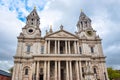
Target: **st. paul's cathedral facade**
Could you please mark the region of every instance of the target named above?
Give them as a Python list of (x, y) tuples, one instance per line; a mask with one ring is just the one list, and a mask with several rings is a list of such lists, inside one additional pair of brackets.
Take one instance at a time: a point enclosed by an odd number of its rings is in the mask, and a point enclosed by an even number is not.
[(79, 19), (77, 23), (77, 30), (75, 34), (69, 32), (65, 30), (64, 29), (62, 25), (60, 27), (58, 31), (54, 32), (53, 31), (51, 26), (50, 29), (43, 38), (41, 35), (41, 30), (39, 26), (40, 24), (40, 19), (35, 8), (33, 11), (27, 16), (26, 20), (26, 24), (22, 29), (22, 31), (18, 37), (18, 42), (16, 54), (14, 57), (14, 67), (13, 71), (12, 80), (108, 80), (107, 67), (106, 69), (105, 57), (103, 53), (100, 36), (96, 35), (96, 31), (92, 28), (91, 23), (91, 19), (83, 12), (80, 13)]

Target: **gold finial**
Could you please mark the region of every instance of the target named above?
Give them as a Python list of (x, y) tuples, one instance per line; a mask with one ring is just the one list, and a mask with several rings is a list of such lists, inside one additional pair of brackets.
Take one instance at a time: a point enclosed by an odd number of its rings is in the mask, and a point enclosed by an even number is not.
[(36, 6), (34, 6), (34, 9), (36, 9)]

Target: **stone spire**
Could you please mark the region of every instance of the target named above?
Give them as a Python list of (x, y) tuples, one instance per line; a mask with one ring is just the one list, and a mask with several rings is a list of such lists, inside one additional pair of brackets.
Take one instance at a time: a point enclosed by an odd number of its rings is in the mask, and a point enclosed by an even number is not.
[(79, 20), (77, 24), (77, 28), (78, 32), (82, 31), (83, 30), (90, 29), (91, 28), (92, 30), (91, 23), (91, 19), (88, 17), (87, 17), (85, 13), (81, 10), (80, 17), (79, 15)]
[(40, 23), (40, 19), (37, 13), (36, 8), (33, 9), (33, 10), (27, 17), (26, 25), (29, 26), (34, 26), (35, 28), (39, 28)]
[(52, 27), (52, 25), (50, 25), (50, 29), (49, 32), (52, 33), (53, 32)]

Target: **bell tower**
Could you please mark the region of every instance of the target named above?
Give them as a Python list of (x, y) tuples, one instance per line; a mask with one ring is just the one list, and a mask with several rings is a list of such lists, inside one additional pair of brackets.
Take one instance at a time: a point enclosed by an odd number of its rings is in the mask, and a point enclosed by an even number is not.
[(82, 10), (79, 17), (79, 19), (76, 26), (77, 26), (77, 34), (82, 40), (82, 38), (87, 39), (97, 39), (95, 38), (100, 39), (98, 35), (96, 35), (96, 31), (92, 28), (91, 22), (92, 22), (90, 18), (87, 16), (86, 15)]
[(26, 25), (22, 28), (22, 32), (19, 37), (30, 38), (36, 38), (41, 37), (41, 31), (39, 27), (40, 23), (40, 19), (37, 13), (36, 8), (34, 8), (32, 12), (27, 16), (26, 21)]
[(79, 32), (83, 31), (81, 30), (92, 29), (91, 24), (91, 19), (85, 15), (85, 14), (82, 10), (79, 17), (79, 20), (77, 24), (77, 28), (78, 32)]
[(39, 28), (40, 23), (40, 19), (37, 13), (36, 8), (36, 6), (31, 13), (27, 16), (26, 26), (34, 26), (35, 28)]

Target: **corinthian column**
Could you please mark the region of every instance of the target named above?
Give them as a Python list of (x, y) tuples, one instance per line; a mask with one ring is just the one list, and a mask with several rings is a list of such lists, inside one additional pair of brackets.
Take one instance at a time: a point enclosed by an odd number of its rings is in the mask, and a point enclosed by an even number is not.
[(59, 60), (58, 62), (58, 80), (61, 80), (61, 70), (60, 65), (61, 65)]
[(45, 40), (45, 54), (47, 54), (47, 40)]
[(75, 55), (77, 53), (76, 48), (76, 41), (74, 41), (74, 49)]
[(55, 39), (55, 54), (57, 54), (57, 44)]
[(81, 80), (79, 78), (79, 70), (78, 65), (78, 61), (76, 61), (76, 75), (77, 73), (76, 77), (77, 75), (77, 80)]
[(48, 71), (47, 80), (50, 80), (50, 61), (48, 61)]
[(60, 54), (60, 41), (58, 39), (58, 54)]
[(70, 61), (70, 80), (72, 80), (73, 79), (72, 74), (72, 61)]
[(70, 47), (70, 41), (68, 41), (68, 42), (69, 54), (71, 54)]
[(82, 70), (81, 61), (79, 61), (79, 68), (80, 76), (80, 80), (83, 80), (82, 75)]
[(39, 80), (39, 60), (37, 63), (37, 71), (36, 80)]
[(57, 80), (57, 61), (55, 61), (55, 80)]
[(48, 54), (50, 54), (50, 40), (48, 40)]
[(44, 61), (44, 80), (46, 80), (46, 61)]
[(66, 55), (68, 53), (67, 50), (67, 41), (65, 41), (65, 47)]
[(68, 61), (66, 61), (66, 80), (69, 80), (69, 70)]

